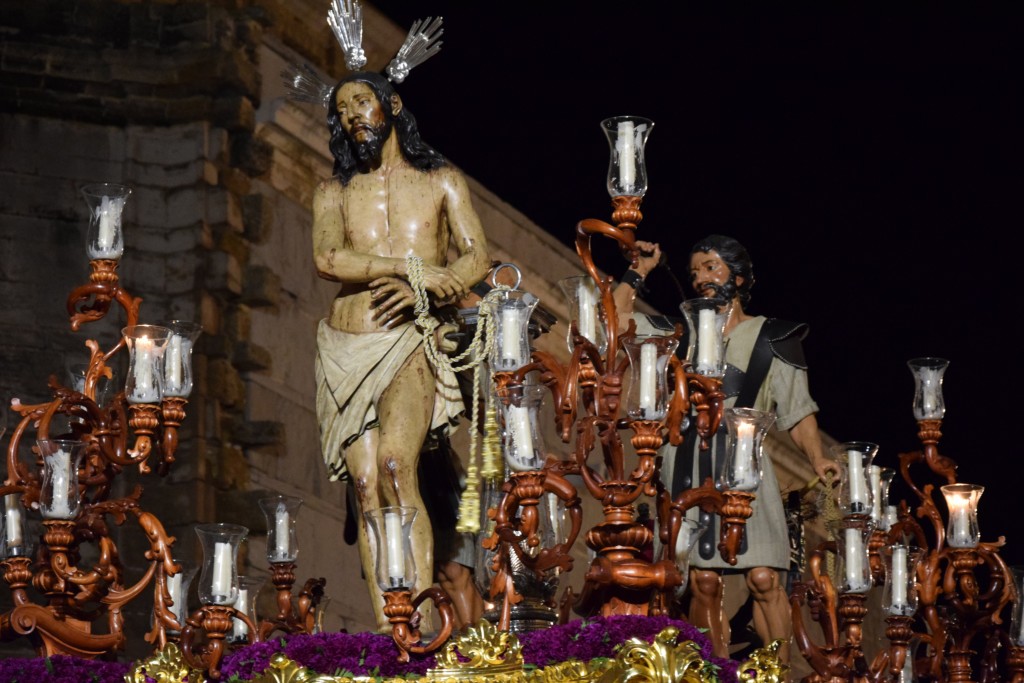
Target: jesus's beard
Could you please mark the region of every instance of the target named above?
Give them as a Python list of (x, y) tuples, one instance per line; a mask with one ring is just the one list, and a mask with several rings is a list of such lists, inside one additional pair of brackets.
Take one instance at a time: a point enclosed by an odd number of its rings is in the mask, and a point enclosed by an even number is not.
[(384, 142), (391, 133), (391, 121), (386, 121), (377, 126), (371, 127), (366, 139), (362, 142), (350, 137), (350, 141), (360, 168), (378, 168), (382, 161), (382, 151)]

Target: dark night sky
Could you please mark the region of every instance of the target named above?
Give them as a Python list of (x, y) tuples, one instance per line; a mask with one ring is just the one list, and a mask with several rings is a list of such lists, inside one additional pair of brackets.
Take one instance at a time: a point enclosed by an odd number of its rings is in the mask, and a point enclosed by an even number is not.
[[(812, 331), (805, 343), (821, 427), (838, 440), (869, 440), (882, 446), (876, 463), (895, 467), (898, 454), (918, 447), (910, 404), (914, 385), (905, 360), (927, 355), (951, 359), (945, 382), (947, 413), (940, 450), (960, 463), (960, 480), (987, 485), (980, 509), (983, 538), (1008, 534), (1007, 560), (1024, 564), (1024, 523), (1013, 523), (1021, 438), (1007, 429), (1015, 423), (1016, 386), (1024, 377), (1012, 351), (1020, 328), (1018, 299), (1012, 296), (1024, 192), (1024, 77), (1024, 12), (925, 9), (909, 14), (836, 10), (813, 12), (697, 12), (673, 3), (631, 2), (602, 10), (594, 3), (544, 3), (531, 13), (510, 4), (433, 1), (376, 3), (405, 29), (418, 17), (441, 14), (446, 26), (442, 53), (422, 66), (399, 88), (426, 140), (487, 187), (568, 244), (580, 218), (611, 219), (605, 183), (609, 149), (598, 123), (607, 116), (636, 113), (656, 122), (647, 147), (649, 185), (638, 236), (662, 243), (675, 274), (684, 276), (692, 243), (712, 231), (735, 236), (752, 252), (757, 282), (749, 312), (808, 322)], [(673, 311), (680, 301), (667, 275), (654, 273), (652, 304)], [(598, 264), (617, 276), (624, 268), (610, 249)]]

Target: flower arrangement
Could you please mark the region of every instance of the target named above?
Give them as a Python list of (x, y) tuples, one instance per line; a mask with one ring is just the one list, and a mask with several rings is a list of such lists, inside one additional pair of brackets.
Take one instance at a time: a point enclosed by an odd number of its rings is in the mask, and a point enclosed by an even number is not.
[[(412, 655), (408, 664), (398, 663), (398, 650), (390, 635), (370, 633), (320, 633), (313, 635), (293, 635), (244, 647), (225, 657), (221, 668), (222, 680), (235, 683), (252, 679), (267, 669), (273, 656), (282, 653), (297, 664), (317, 673), (335, 676), (368, 676), (417, 678), (435, 666), (434, 655)], [(703, 632), (687, 622), (664, 617), (613, 616), (575, 621), (541, 630), (518, 634), (524, 662), (528, 668), (539, 668), (573, 659), (583, 662), (614, 657), (618, 646), (633, 637), (651, 642), (658, 633), (670, 626), (679, 629), (679, 641), (692, 640), (700, 647), (702, 656), (722, 683), (737, 683), (738, 662), (712, 657), (710, 642)]]
[(0, 680), (4, 683), (123, 683), (131, 668), (130, 663), (106, 662), (59, 655), (50, 657), (0, 659)]
[[(353, 634), (341, 632), (285, 636), (239, 648), (224, 658), (221, 668), (221, 681), (240, 683), (257, 677), (267, 670), (274, 655), (281, 653), (297, 664), (316, 673), (334, 676), (418, 679), (437, 665), (433, 655), (411, 655), (409, 663), (399, 663), (398, 649), (390, 635), (365, 632)], [(613, 616), (575, 621), (541, 630), (518, 634), (526, 669), (541, 668), (570, 660), (586, 662), (614, 657), (618, 647), (632, 637), (651, 642), (664, 628), (673, 627), (679, 630), (679, 641), (690, 640), (699, 646), (702, 657), (721, 683), (738, 683), (738, 662), (712, 656), (710, 642), (703, 632), (687, 622), (664, 617)], [(123, 683), (134, 667), (131, 663), (107, 662), (63, 656), (0, 660), (0, 680), (4, 683)]]

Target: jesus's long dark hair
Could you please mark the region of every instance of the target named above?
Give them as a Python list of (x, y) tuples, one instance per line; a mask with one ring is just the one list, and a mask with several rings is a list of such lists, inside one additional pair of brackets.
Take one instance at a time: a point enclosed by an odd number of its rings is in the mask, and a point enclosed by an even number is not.
[(335, 160), (333, 173), (345, 186), (358, 171), (358, 162), (350, 139), (342, 127), (336, 104), (337, 91), (345, 84), (351, 82), (361, 82), (371, 88), (381, 105), (385, 117), (395, 130), (402, 155), (413, 167), (423, 171), (428, 171), (447, 165), (446, 159), (421, 139), (415, 119), (407, 107), (403, 106), (397, 115), (392, 114), (391, 98), (395, 91), (390, 82), (382, 75), (372, 72), (357, 72), (339, 81), (330, 94), (327, 121), (330, 137), (329, 148)]

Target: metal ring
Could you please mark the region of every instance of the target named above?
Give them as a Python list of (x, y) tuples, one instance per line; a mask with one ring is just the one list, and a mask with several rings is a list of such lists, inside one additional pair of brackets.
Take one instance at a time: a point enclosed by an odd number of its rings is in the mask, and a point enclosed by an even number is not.
[(522, 276), (520, 269), (515, 264), (509, 263), (503, 263), (494, 268), (490, 280), (490, 284), (494, 287), (498, 287), (497, 276), (502, 269), (509, 268), (515, 271), (516, 277), (515, 283), (512, 287), (512, 289), (517, 290), (521, 282)]

